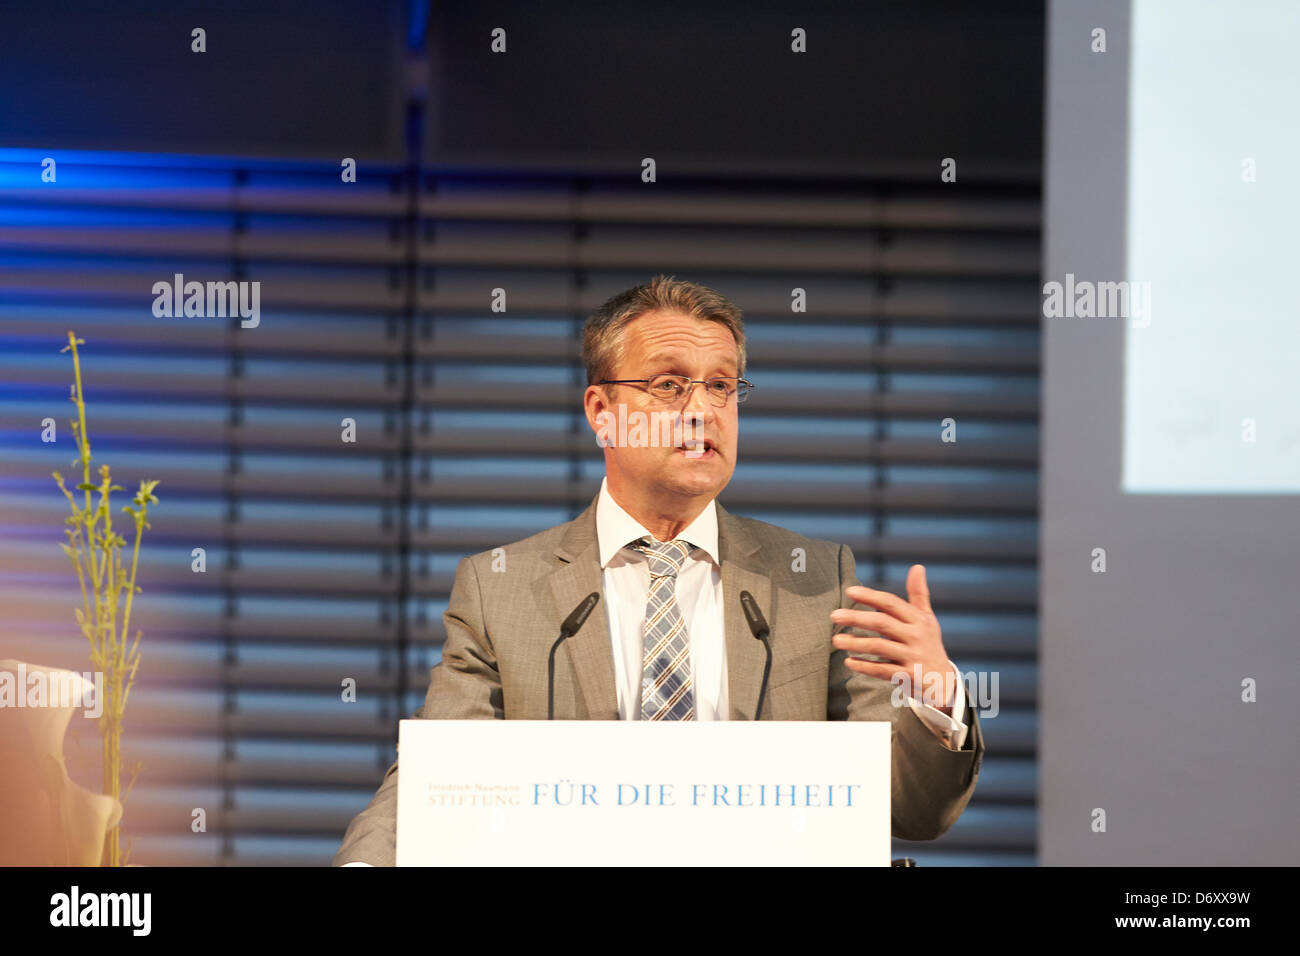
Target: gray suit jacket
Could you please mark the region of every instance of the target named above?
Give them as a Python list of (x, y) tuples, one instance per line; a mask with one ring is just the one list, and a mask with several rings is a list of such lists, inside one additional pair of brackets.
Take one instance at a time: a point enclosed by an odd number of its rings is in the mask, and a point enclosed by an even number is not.
[[(761, 720), (871, 720), (892, 722), (892, 834), (903, 839), (933, 839), (946, 831), (966, 807), (975, 785), (984, 748), (978, 717), (969, 705), (963, 719), (969, 729), (963, 750), (950, 751), (907, 706), (894, 707), (890, 682), (850, 671), (844, 664), (845, 653), (832, 647), (831, 609), (855, 605), (844, 596), (845, 588), (859, 584), (849, 547), (806, 537), (767, 523), (732, 515), (717, 504), (730, 720), (754, 720), (765, 661), (764, 647), (749, 631), (738, 599), (742, 589), (752, 593), (770, 626), (772, 663)], [(592, 591), (603, 593), (594, 501), (578, 518), (504, 547), (505, 571), (494, 571), (491, 550), (460, 560), (444, 621), (446, 633), (441, 662), (431, 670), (426, 702), (414, 716), (435, 719), (548, 719), (548, 657), (563, 620)], [(555, 657), (554, 718), (618, 720), (612, 641), (602, 599), (579, 632), (561, 643)], [(392, 763), (371, 803), (351, 821), (333, 863), (395, 864), (398, 762)], [(804, 570), (793, 570), (795, 548), (804, 549)]]

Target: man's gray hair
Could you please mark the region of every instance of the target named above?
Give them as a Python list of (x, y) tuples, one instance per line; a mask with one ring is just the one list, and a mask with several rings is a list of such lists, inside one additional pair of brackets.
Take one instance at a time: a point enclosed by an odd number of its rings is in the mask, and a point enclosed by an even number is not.
[(631, 288), (610, 298), (593, 313), (585, 325), (582, 351), (588, 386), (612, 377), (625, 352), (623, 330), (629, 323), (647, 313), (657, 311), (686, 314), (702, 321), (715, 321), (724, 325), (735, 339), (738, 353), (738, 375), (743, 377), (746, 369), (746, 347), (741, 310), (719, 292), (702, 285), (659, 274), (649, 283)]

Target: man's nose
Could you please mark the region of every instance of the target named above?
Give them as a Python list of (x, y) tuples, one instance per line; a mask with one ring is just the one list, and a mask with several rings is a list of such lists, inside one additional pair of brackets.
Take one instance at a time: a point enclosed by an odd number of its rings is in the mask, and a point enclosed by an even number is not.
[(691, 412), (695, 415), (697, 420), (705, 422), (711, 420), (714, 414), (714, 408), (707, 393), (708, 384), (692, 383), (689, 388), (683, 409), (683, 413)]

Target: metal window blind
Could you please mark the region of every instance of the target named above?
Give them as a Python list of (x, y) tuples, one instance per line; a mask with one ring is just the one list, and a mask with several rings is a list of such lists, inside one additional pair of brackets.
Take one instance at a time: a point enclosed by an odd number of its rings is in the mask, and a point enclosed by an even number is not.
[[(124, 764), (144, 763), (123, 822), (135, 863), (325, 864), (392, 759), (397, 720), (418, 708), (443, 637), (441, 622), (457, 559), (572, 518), (597, 492), (604, 465), (581, 411), (580, 331), (588, 312), (610, 295), (662, 271), (717, 287), (745, 310), (754, 394), (742, 409), (740, 464), (721, 500), (728, 509), (852, 546), (862, 582), (901, 593), (907, 566), (925, 562), (949, 653), (962, 671), (998, 672), (1000, 713), (983, 721), (988, 751), (971, 807), (940, 841), (895, 846), (922, 863), (1034, 863), (1039, 191), (1033, 180), (942, 187), (899, 179), (694, 177), (652, 186), (609, 171), (362, 167), (356, 184), (341, 184), (336, 166), (84, 153), (60, 163), (58, 184), (41, 184), (36, 153), (0, 151), (0, 518), (7, 530), (0, 545), (0, 655), (86, 670), (85, 643), (74, 622), (75, 576), (58, 547), (67, 510), (48, 473), (73, 470), (66, 329), (79, 333), (93, 453), (131, 493), (142, 477), (162, 479), (141, 556), (134, 624), (145, 631), (140, 676), (128, 709)], [(260, 281), (262, 319), (254, 330), (222, 318), (154, 318), (152, 283), (185, 279)], [(85, 723), (67, 755), (75, 777), (97, 788), (95, 728)], [(40, 421), (58, 421), (58, 444), (41, 444)], [(941, 419), (956, 419), (957, 442), (940, 442)], [(190, 571), (194, 547), (206, 548), (207, 573)], [(356, 419), (356, 444), (341, 442), (342, 419)], [(807, 312), (790, 311), (793, 288), (806, 290)], [(341, 701), (343, 678), (356, 679), (357, 702)], [(190, 831), (196, 807), (206, 810), (207, 833)], [(490, 311), (494, 288), (506, 290), (506, 312)]]

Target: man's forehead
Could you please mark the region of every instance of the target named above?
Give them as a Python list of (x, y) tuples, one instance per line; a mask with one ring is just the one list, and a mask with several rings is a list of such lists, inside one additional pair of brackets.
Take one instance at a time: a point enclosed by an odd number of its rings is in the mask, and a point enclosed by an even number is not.
[[(656, 365), (680, 362), (691, 358), (691, 353), (680, 350), (665, 350), (646, 357), (643, 361), (649, 365)], [(734, 347), (730, 352), (725, 353), (721, 351), (711, 354), (710, 359), (719, 366), (726, 365), (735, 366), (737, 359)]]
[(736, 362), (738, 350), (732, 331), (721, 322), (697, 319), (691, 316), (663, 313), (648, 313), (629, 323), (626, 332), (628, 349), (645, 353), (645, 361), (688, 358), (702, 348), (716, 354), (718, 360)]

